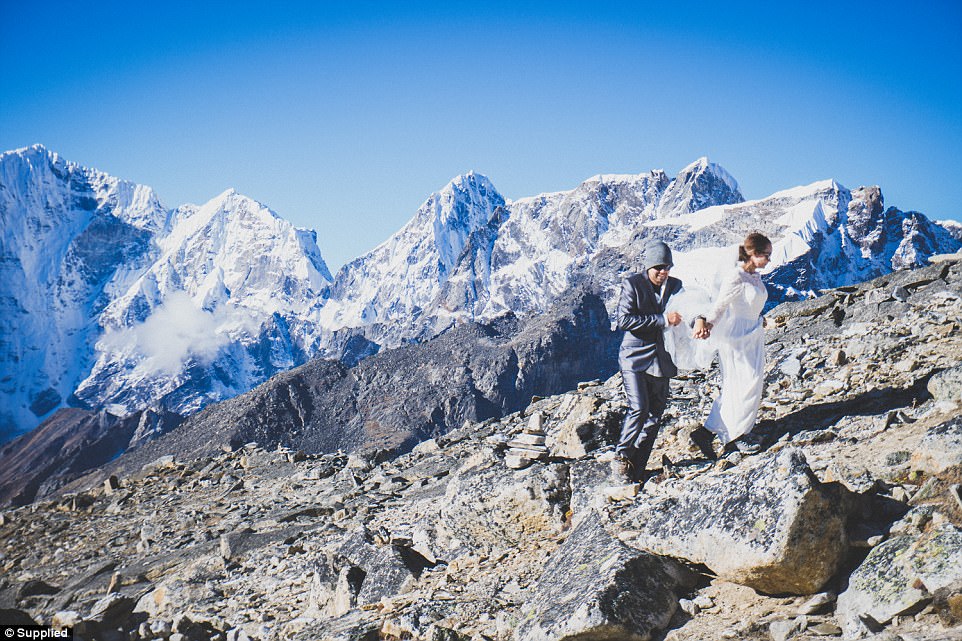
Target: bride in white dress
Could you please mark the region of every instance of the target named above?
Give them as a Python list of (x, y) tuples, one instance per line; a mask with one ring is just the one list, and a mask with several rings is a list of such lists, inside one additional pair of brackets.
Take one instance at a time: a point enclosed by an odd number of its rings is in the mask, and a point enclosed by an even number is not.
[(692, 433), (691, 439), (705, 454), (714, 458), (713, 439), (716, 435), (729, 452), (736, 446), (735, 440), (751, 431), (755, 424), (764, 385), (765, 350), (764, 319), (761, 314), (767, 299), (767, 291), (758, 271), (768, 265), (773, 247), (768, 238), (758, 233), (751, 233), (739, 248), (739, 265), (724, 277), (718, 296), (706, 317), (696, 319), (694, 326), (693, 338), (711, 338), (718, 352), (721, 375), (721, 394), (714, 402), (703, 428), (699, 428)]

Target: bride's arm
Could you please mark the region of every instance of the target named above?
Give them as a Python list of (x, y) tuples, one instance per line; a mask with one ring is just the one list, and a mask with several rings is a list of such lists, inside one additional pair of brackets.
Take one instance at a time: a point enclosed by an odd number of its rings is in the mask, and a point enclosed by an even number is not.
[(731, 277), (727, 278), (722, 285), (718, 297), (706, 319), (706, 323), (710, 326), (714, 325), (734, 303), (740, 294), (742, 285), (737, 273), (733, 273)]

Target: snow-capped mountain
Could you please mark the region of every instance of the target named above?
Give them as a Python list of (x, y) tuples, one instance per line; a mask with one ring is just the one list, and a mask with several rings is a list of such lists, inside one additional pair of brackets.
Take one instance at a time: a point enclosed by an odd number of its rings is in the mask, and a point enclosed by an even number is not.
[(305, 362), (317, 349), (317, 328), (310, 318), (322, 302), (332, 279), (318, 249), (313, 231), (298, 230), (261, 204), (230, 189), (200, 207), (184, 205), (173, 212), (169, 232), (157, 240), (157, 255), (150, 267), (108, 305), (99, 318), (105, 332), (97, 344), (98, 357), (89, 376), (80, 383), (75, 396), (91, 407), (106, 404), (122, 416), (155, 404), (182, 413), (190, 413), (212, 401), (226, 399), (254, 387), (276, 373)]
[[(688, 213), (701, 204), (737, 203), (743, 200), (735, 180), (722, 168), (702, 157), (671, 179), (661, 169), (637, 175), (594, 176), (572, 190), (506, 202), (485, 177), (475, 173), (460, 176), (426, 201), (412, 220), (381, 246), (344, 267), (337, 275), (330, 299), (320, 314), (320, 324), (333, 332), (355, 328), (380, 346), (394, 347), (408, 340), (429, 338), (460, 319), (490, 319), (509, 311), (521, 313), (545, 310), (578, 280), (590, 260), (602, 247), (623, 245), (643, 222)], [(332, 341), (327, 354), (339, 358), (339, 343)]]
[(96, 358), (94, 344), (100, 332), (95, 320), (110, 301), (110, 288), (124, 283), (135, 272), (148, 264), (154, 238), (165, 231), (169, 215), (150, 188), (123, 181), (69, 162), (39, 146), (0, 154), (0, 381), (0, 440), (35, 424), (67, 401)]
[(472, 289), (481, 292), (471, 312), (472, 316), (488, 319), (510, 310), (516, 312), (539, 312), (547, 309), (556, 298), (586, 277), (593, 259), (606, 250), (630, 245), (639, 228), (652, 221), (670, 220), (709, 204), (715, 206), (741, 202), (743, 198), (734, 179), (720, 166), (701, 157), (670, 180), (661, 170), (635, 175), (600, 175), (589, 179), (571, 191), (522, 199), (511, 204), (511, 212), (491, 250), (490, 280)]
[(895, 270), (926, 265), (930, 255), (956, 251), (961, 244), (947, 230), (918, 213), (884, 208), (882, 193), (878, 187), (865, 187), (850, 191), (832, 179), (778, 192), (764, 199), (706, 209), (677, 218), (646, 223), (649, 233), (668, 240), (676, 250), (676, 267), (673, 273), (687, 282), (711, 290), (719, 272), (733, 265), (739, 243), (750, 231), (760, 231), (773, 240), (772, 262), (764, 277), (770, 291), (770, 305), (812, 295), (821, 290), (865, 281)]
[(521, 315), (543, 313), (573, 288), (585, 286), (604, 295), (611, 309), (620, 276), (640, 268), (640, 253), (649, 239), (665, 239), (675, 251), (675, 273), (693, 287), (711, 289), (718, 273), (734, 264), (737, 245), (749, 231), (761, 231), (774, 240), (772, 267), (766, 275), (772, 302), (806, 296), (820, 289), (854, 283), (901, 268), (924, 265), (931, 254), (956, 252), (961, 245), (957, 227), (938, 225), (919, 213), (885, 208), (878, 186), (848, 190), (831, 179), (782, 191), (763, 199), (745, 202), (732, 175), (702, 157), (671, 178), (661, 169), (635, 175), (597, 175), (570, 190), (507, 201), (485, 176), (473, 172), (459, 176), (430, 197), (395, 235), (330, 276), (312, 231), (296, 229), (262, 204), (230, 190), (204, 204), (165, 209), (153, 191), (68, 162), (39, 146), (0, 154), (0, 365), (0, 442), (31, 427), (67, 403), (124, 415), (149, 407), (186, 414), (254, 387), (274, 374), (321, 355), (353, 363), (386, 347), (430, 339), (462, 320), (491, 320), (509, 311)]
[(249, 389), (274, 374), (303, 362), (317, 350), (317, 332), (311, 316), (322, 303), (332, 279), (317, 247), (314, 232), (296, 229), (263, 205), (229, 190), (201, 207), (186, 205), (168, 212), (149, 188), (128, 183), (66, 161), (40, 146), (0, 154), (0, 198), (3, 341), (0, 357), (4, 373), (0, 398), (0, 437), (7, 437), (30, 427), (68, 401), (124, 415), (145, 407), (161, 407), (184, 413)]
[(387, 325), (411, 326), (418, 323), (424, 308), (428, 306), (455, 269), (464, 250), (475, 233), (501, 219), (506, 202), (486, 177), (472, 172), (455, 178), (439, 191), (431, 195), (408, 223), (386, 241), (367, 254), (344, 266), (338, 273), (328, 301), (319, 316), (319, 323), (331, 331), (351, 327), (377, 326), (385, 328), (384, 334), (398, 333)]

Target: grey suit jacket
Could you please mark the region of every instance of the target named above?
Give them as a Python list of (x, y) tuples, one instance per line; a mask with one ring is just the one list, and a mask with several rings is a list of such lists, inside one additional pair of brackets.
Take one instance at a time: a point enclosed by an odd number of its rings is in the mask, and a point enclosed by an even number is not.
[(617, 311), (617, 329), (625, 332), (619, 352), (619, 366), (622, 371), (641, 372), (660, 377), (673, 377), (679, 372), (665, 348), (663, 331), (666, 325), (664, 317), (665, 306), (672, 295), (681, 290), (683, 282), (670, 276), (667, 280), (664, 300), (658, 301), (659, 295), (645, 273), (631, 275), (623, 280)]

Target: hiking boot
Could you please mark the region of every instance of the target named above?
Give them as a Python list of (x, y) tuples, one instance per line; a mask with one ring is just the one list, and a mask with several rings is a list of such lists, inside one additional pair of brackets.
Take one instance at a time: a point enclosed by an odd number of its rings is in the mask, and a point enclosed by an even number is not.
[(758, 443), (745, 441), (738, 438), (724, 445), (724, 454), (727, 455), (736, 452), (744, 455), (757, 454), (761, 449), (761, 445)]
[(614, 482), (620, 485), (627, 485), (633, 483), (633, 467), (630, 461), (625, 456), (617, 455), (611, 460), (611, 475)]
[(714, 448), (714, 443), (715, 435), (701, 425), (690, 433), (689, 438), (690, 442), (701, 451), (704, 456), (710, 460), (715, 460), (718, 458)]

